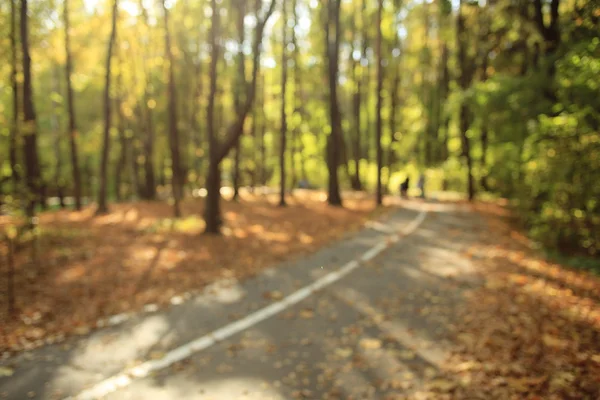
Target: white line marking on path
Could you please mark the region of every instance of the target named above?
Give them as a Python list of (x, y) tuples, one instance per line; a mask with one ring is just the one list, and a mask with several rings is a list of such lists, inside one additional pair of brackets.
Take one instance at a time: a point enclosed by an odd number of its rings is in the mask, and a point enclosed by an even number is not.
[(336, 270), (322, 277), (282, 299), (250, 314), (243, 318), (185, 344), (170, 351), (161, 359), (151, 360), (132, 368), (128, 369), (101, 382), (73, 397), (69, 397), (64, 400), (77, 400), (98, 399), (131, 384), (134, 379), (144, 378), (152, 372), (163, 369), (196, 353), (206, 349), (275, 315), (307, 298), (317, 291), (339, 280), (360, 266), (360, 262), (370, 261), (388, 247), (393, 242), (399, 241), (402, 236), (410, 235), (419, 227), (426, 217), (427, 211), (420, 211), (419, 215), (401, 231), (401, 235), (396, 234), (388, 236), (385, 240), (377, 244), (363, 254), (359, 260), (353, 260)]

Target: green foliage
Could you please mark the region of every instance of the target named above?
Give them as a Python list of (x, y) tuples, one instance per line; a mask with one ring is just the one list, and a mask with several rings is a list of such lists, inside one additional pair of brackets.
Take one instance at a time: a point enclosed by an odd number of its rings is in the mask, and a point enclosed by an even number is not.
[[(597, 94), (597, 77), (600, 70), (600, 40), (590, 31), (585, 34), (578, 30), (578, 35), (564, 35), (562, 45), (552, 57), (542, 59), (539, 66), (526, 75), (515, 74), (511, 71), (501, 72), (486, 81), (474, 84), (462, 96), (474, 113), (476, 127), (488, 126), (493, 131), (492, 152), (494, 160), (489, 169), (490, 182), (496, 191), (517, 200), (517, 208), (533, 238), (547, 248), (562, 252), (578, 253), (594, 257), (598, 256), (600, 249), (600, 177), (600, 99)], [(554, 64), (554, 71), (550, 72), (550, 64)], [(566, 25), (571, 21), (562, 20)]]

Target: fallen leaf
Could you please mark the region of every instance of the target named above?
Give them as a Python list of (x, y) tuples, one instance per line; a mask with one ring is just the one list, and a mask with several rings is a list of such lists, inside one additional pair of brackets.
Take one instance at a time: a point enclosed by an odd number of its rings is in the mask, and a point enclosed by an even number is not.
[(381, 340), (377, 339), (369, 338), (365, 338), (360, 340), (360, 347), (366, 350), (373, 350), (381, 348), (382, 343)]
[(473, 361), (467, 361), (462, 363), (461, 363), (452, 368), (454, 369), (453, 370), (457, 372), (463, 372), (471, 370), (475, 368), (479, 365), (477, 362)]
[(299, 316), (304, 319), (310, 319), (314, 317), (314, 311), (310, 309), (304, 309), (300, 311)]
[(553, 347), (551, 348), (562, 349), (568, 347), (568, 343), (567, 341), (548, 334), (544, 334), (542, 339), (544, 343), (547, 347)]
[(342, 358), (346, 358), (350, 357), (353, 353), (352, 349), (347, 347), (345, 348), (336, 348), (335, 350), (335, 354), (340, 357)]
[(266, 292), (263, 295), (263, 297), (268, 299), (277, 301), (282, 299), (283, 297), (283, 296), (282, 292), (275, 290), (274, 291)]
[(13, 369), (8, 367), (4, 367), (0, 366), (0, 377), (8, 377), (13, 375), (14, 374), (14, 370)]

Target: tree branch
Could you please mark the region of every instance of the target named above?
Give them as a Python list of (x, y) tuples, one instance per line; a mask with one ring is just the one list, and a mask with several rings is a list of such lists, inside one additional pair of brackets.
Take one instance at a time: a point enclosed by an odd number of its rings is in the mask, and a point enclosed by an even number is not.
[(253, 48), (253, 61), (251, 82), (247, 82), (245, 102), (236, 117), (236, 120), (228, 127), (226, 136), (224, 141), (218, 149), (216, 161), (219, 163), (225, 158), (230, 150), (237, 142), (243, 131), (243, 125), (246, 117), (252, 106), (255, 97), (257, 77), (260, 66), (260, 49), (262, 42), (265, 25), (273, 13), (275, 8), (276, 0), (271, 0), (269, 7), (262, 18), (258, 22), (256, 27)]

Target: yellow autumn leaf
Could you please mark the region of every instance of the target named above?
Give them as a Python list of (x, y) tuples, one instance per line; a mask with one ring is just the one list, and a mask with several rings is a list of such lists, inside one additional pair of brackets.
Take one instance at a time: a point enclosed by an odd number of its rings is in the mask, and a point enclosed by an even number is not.
[(336, 348), (335, 350), (335, 354), (340, 357), (342, 358), (346, 358), (350, 357), (353, 353), (352, 349), (348, 348)]
[(556, 337), (548, 334), (544, 334), (542, 338), (543, 341), (546, 346), (549, 347), (560, 349), (566, 348), (568, 346), (568, 342), (559, 338)]
[(366, 339), (361, 339), (360, 343), (360, 347), (366, 350), (373, 350), (381, 348), (381, 340), (369, 338), (364, 338)]
[(314, 317), (314, 312), (310, 309), (302, 309), (304, 310), (300, 311), (299, 316), (304, 319), (310, 319)]

